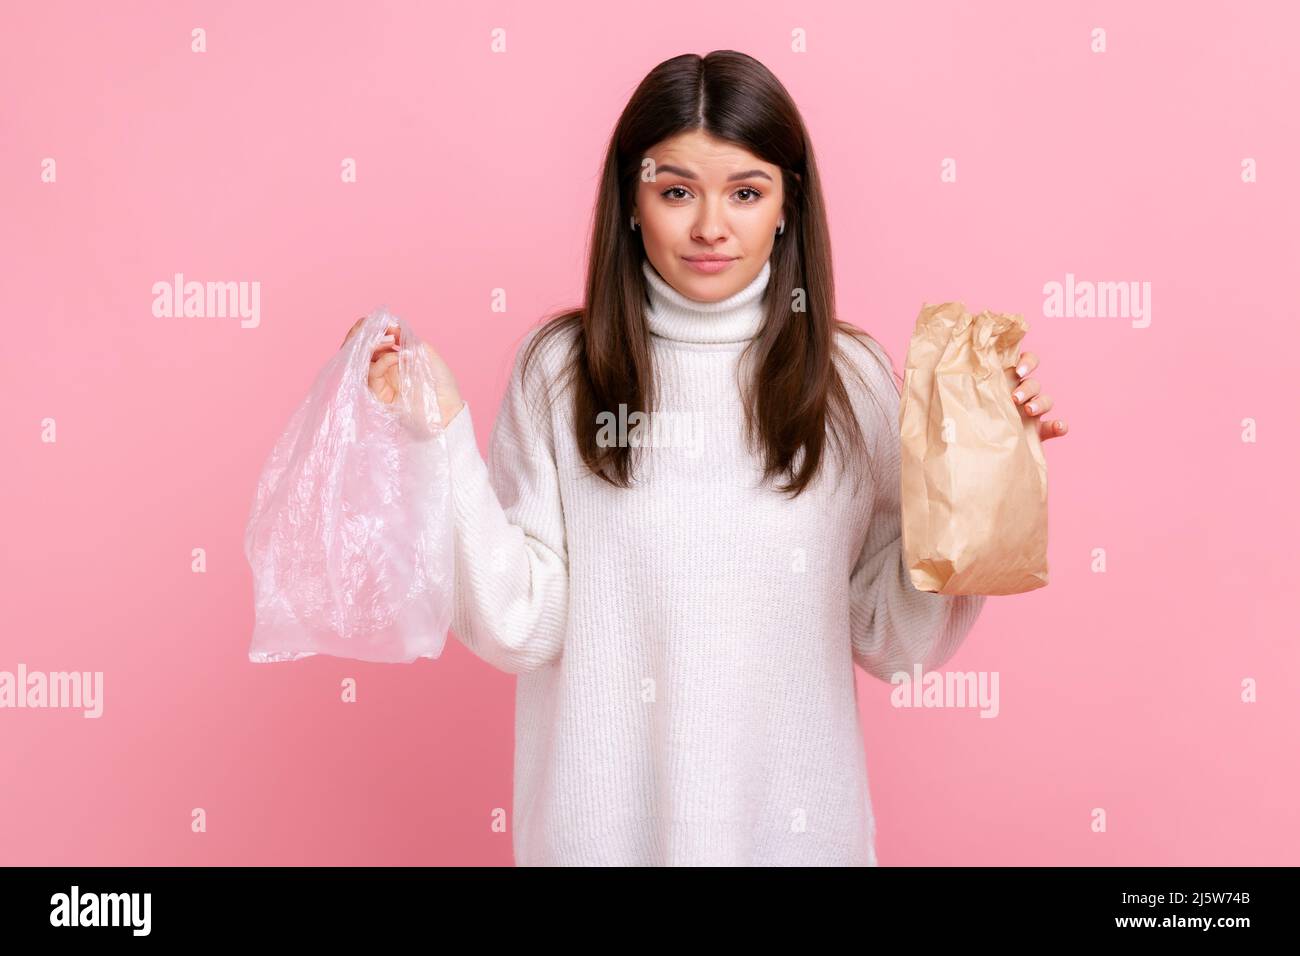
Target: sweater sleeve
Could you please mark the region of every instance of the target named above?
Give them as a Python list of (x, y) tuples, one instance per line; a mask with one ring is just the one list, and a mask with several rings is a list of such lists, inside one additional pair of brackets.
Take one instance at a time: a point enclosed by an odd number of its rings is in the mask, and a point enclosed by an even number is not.
[[(872, 463), (875, 477), (874, 500), (865, 539), (850, 577), (852, 656), (870, 674), (888, 682), (897, 671), (911, 672), (919, 662), (923, 672), (939, 668), (953, 656), (973, 626), (986, 600), (986, 595), (943, 595), (916, 589), (907, 570), (902, 544), (900, 441), (899, 422), (900, 392), (892, 377), (869, 361), (866, 377), (880, 402), (880, 414), (870, 419), (877, 422)], [(863, 428), (868, 444), (872, 444), (873, 430)]]
[(508, 673), (530, 672), (560, 659), (568, 611), (568, 577), (564, 519), (549, 414), (539, 386), (543, 384), (541, 353), (530, 364), (527, 390), (520, 374), (526, 338), (515, 359), (507, 390), (491, 434), (488, 462), (479, 453), (468, 402), (449, 422), (445, 433), (449, 452), (454, 533), (454, 603), (451, 627), (458, 639), (483, 660)]

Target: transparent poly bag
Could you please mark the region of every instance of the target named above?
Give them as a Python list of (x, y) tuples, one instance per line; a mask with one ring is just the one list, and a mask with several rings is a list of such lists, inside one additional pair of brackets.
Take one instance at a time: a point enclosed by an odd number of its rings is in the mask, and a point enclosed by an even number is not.
[[(407, 324), (380, 305), (319, 373), (307, 397), (293, 414), (261, 472), (245, 534), (244, 551), (253, 573), (256, 619), (248, 658), (255, 663), (289, 661), (319, 654), (364, 661), (396, 663), (441, 656), (452, 616), (454, 566), (448, 454), (428, 354)], [(390, 325), (399, 327), (399, 398), (389, 406), (368, 389), (369, 358)]]

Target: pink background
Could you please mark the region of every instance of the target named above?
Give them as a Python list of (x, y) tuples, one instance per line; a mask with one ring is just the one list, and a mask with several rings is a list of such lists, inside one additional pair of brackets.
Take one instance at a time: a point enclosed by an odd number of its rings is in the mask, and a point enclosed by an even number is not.
[[(511, 808), (514, 683), (450, 639), (441, 660), (400, 667), (321, 658), (290, 664), (249, 664), (252, 588), (241, 540), (258, 471), (293, 408), (356, 317), (383, 301), (444, 352), (487, 440), (517, 341), (546, 312), (578, 301), (598, 163), (620, 109), (645, 72), (670, 55), (730, 47), (756, 55), (785, 82), (805, 114), (827, 185), (841, 314), (876, 335), (900, 367), (919, 305), (949, 299), (1027, 316), (1045, 387), (1072, 433), (1051, 443), (1051, 587), (993, 599), (949, 669), (1000, 672), (1001, 714), (892, 709), (887, 684), (858, 673), (881, 864), (1300, 864), (1300, 662), (1294, 617), (1297, 334), (1292, 285), (1300, 259), (1297, 17), (1292, 3), (752, 4), (688, 8), (518, 3), (80, 4), (10, 4), (0, 38), (0, 253), (3, 257), (4, 621), (0, 669), (104, 671), (104, 716), (88, 721), (76, 710), (0, 710), (0, 864), (510, 864), (510, 834), (491, 831), (492, 811)], [(1042, 316), (1042, 285), (1066, 276), (1152, 283), (1153, 323)], [(262, 321), (152, 317), (152, 283), (179, 271), (194, 280), (260, 281)], [(342, 678), (359, 680), (359, 703), (339, 702)], [(207, 53), (189, 52), (192, 27), (207, 29)], [(489, 52), (491, 28), (507, 30), (507, 53)], [(1108, 53), (1090, 52), (1090, 30), (1107, 30)], [(508, 313), (488, 309), (494, 287), (508, 290)], [(958, 182), (939, 182), (942, 158), (957, 160)], [(1108, 832), (1090, 831), (1091, 808), (1107, 809)], [(343, 158), (356, 158), (359, 182), (340, 182)], [(39, 441), (43, 418), (57, 420), (57, 444)], [(44, 157), (57, 160), (57, 184), (39, 181)], [(1242, 158), (1258, 162), (1258, 183), (1241, 182)], [(191, 833), (192, 808), (207, 810), (207, 833)], [(190, 571), (194, 547), (207, 549), (207, 573)], [(808, 53), (790, 51), (794, 28), (807, 30)], [(1091, 572), (1092, 549), (1106, 549), (1108, 572)], [(1258, 681), (1258, 703), (1240, 701), (1246, 677)], [(1245, 417), (1257, 419), (1258, 442), (1240, 440)]]

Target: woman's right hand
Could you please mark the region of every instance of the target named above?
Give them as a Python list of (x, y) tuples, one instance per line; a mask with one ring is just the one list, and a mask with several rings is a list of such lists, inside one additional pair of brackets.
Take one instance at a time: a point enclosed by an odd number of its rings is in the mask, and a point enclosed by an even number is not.
[[(402, 345), (400, 326), (390, 325), (386, 330), (386, 335), (379, 340), (371, 355), (368, 379), (368, 386), (377, 399), (387, 405), (397, 400), (400, 394), (398, 371), (398, 353)], [(426, 343), (422, 343), (432, 369), (441, 418), (444, 425), (450, 422), (463, 405), (455, 379), (445, 361)], [(362, 315), (349, 330), (341, 346), (346, 344), (358, 331), (366, 317)]]

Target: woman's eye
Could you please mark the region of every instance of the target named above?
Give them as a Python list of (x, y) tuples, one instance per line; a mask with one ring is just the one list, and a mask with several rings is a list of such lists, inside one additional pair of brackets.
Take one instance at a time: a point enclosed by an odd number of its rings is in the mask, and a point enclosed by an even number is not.
[[(736, 195), (749, 194), (749, 198), (741, 198), (742, 204), (754, 204), (761, 198), (762, 194), (760, 191), (751, 187), (743, 187), (737, 191)], [(665, 198), (677, 200), (686, 198), (690, 195), (683, 187), (675, 186), (665, 190), (660, 194)]]

